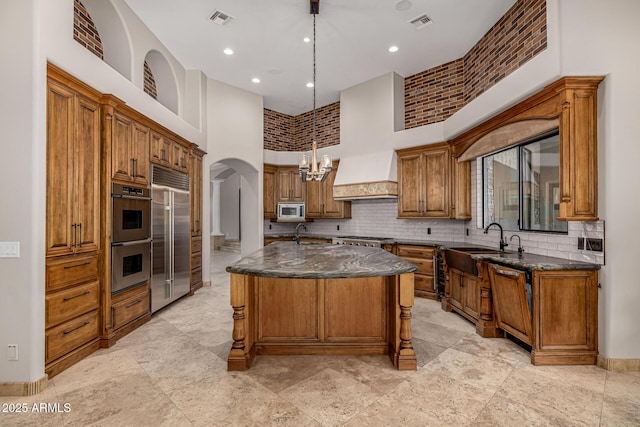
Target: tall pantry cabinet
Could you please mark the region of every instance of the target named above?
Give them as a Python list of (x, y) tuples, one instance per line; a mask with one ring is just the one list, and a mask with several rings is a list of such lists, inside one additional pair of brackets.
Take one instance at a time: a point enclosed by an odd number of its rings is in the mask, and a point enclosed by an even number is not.
[(99, 310), (100, 304), (99, 256), (100, 244), (100, 113), (99, 94), (87, 87), (67, 80), (50, 67), (47, 90), (47, 152), (46, 229), (45, 336), (45, 372), (51, 377), (99, 348), (100, 322)]

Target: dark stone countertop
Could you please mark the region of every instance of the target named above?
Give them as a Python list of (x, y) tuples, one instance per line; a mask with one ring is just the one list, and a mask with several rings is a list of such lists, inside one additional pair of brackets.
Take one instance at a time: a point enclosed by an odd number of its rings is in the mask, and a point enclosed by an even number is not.
[(417, 270), (416, 266), (380, 248), (346, 246), (323, 243), (297, 244), (293, 242), (282, 241), (270, 244), (226, 268), (226, 271), (231, 273), (269, 277), (296, 278), (354, 278), (388, 276), (413, 272)]
[[(602, 266), (585, 262), (547, 256), (532, 254), (526, 252), (520, 257), (516, 251), (506, 251), (502, 253), (495, 253), (471, 254), (472, 258), (480, 260), (486, 260), (517, 268), (529, 270), (599, 270)], [(445, 241), (432, 241), (397, 238), (382, 238), (383, 243), (435, 247), (441, 250), (445, 250), (453, 248), (484, 247), (497, 250), (498, 248), (484, 246), (472, 243)], [(301, 237), (330, 239), (333, 237), (341, 237), (337, 235), (309, 234), (302, 232)], [(293, 238), (294, 234), (283, 234), (265, 235), (264, 238), (275, 237), (289, 237)]]
[(588, 263), (579, 261), (525, 253), (521, 256), (516, 252), (506, 251), (508, 252), (496, 253), (472, 254), (471, 257), (478, 260), (484, 260), (516, 268), (527, 270), (555, 270), (559, 271), (564, 270), (599, 270), (601, 266), (597, 264)]

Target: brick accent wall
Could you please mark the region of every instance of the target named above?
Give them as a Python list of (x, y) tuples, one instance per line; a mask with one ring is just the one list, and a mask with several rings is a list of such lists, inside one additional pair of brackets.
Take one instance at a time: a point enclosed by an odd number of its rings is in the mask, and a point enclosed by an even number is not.
[(102, 60), (104, 60), (103, 47), (99, 34), (88, 12), (79, 0), (74, 0), (74, 23), (73, 36), (76, 41)]
[(264, 109), (264, 132), (263, 143), (264, 149), (279, 151), (294, 151), (287, 148), (294, 144), (293, 143), (294, 121), (294, 117), (269, 109)]
[(146, 93), (155, 99), (157, 99), (157, 90), (155, 80), (151, 69), (146, 61), (144, 61), (144, 92)]
[(545, 49), (547, 44), (546, 0), (518, 0), (488, 32), (476, 43), (464, 57), (405, 78), (405, 125), (406, 129), (443, 121)]
[[(335, 103), (316, 109), (316, 141), (319, 148), (337, 145), (340, 143), (340, 102)], [(294, 151), (304, 151), (311, 150), (312, 146), (313, 132), (313, 111), (309, 111), (295, 117), (295, 127), (294, 144), (296, 148)]]
[[(264, 108), (264, 149), (279, 151), (306, 151), (311, 149), (312, 140), (313, 110), (296, 116), (291, 116)], [(336, 102), (316, 109), (316, 139), (319, 147), (325, 147), (340, 144), (340, 103)]]
[(464, 57), (464, 78), (465, 86), (464, 91), (465, 103), (468, 103), (524, 64), (547, 47), (546, 0), (518, 0), (503, 16)]
[(404, 87), (405, 97), (405, 128), (411, 128), (437, 122), (443, 121), (464, 106), (464, 99), (463, 58), (432, 68), (405, 79)]

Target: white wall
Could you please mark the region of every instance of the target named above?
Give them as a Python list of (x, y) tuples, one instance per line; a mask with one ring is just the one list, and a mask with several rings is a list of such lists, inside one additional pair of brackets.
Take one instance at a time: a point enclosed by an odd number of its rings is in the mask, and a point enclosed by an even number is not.
[(221, 183), (220, 188), (221, 205), (220, 210), (221, 230), (227, 240), (239, 240), (240, 222), (239, 216), (240, 212), (239, 203), (240, 199), (239, 195), (240, 185), (240, 176), (237, 172), (228, 177)]
[(599, 215), (606, 223), (606, 266), (600, 271), (600, 281), (603, 286), (600, 293), (601, 320), (600, 325), (601, 351), (606, 357), (640, 359), (640, 311), (636, 308), (640, 297), (637, 268), (638, 264), (640, 233), (634, 225), (640, 214), (640, 201), (636, 187), (640, 180), (638, 135), (640, 135), (640, 121), (637, 116), (640, 109), (638, 76), (640, 72), (640, 57), (637, 44), (640, 39), (640, 28), (636, 22), (640, 12), (640, 2), (633, 0), (619, 0), (603, 3), (597, 0), (561, 0), (560, 5), (562, 48), (562, 73), (570, 75), (607, 75), (599, 89), (598, 122), (599, 152)]
[[(42, 120), (43, 108), (35, 102), (43, 97), (44, 83), (38, 82), (40, 62), (34, 51), (38, 45), (38, 33), (39, 23), (35, 0), (9, 0), (2, 3), (0, 15), (0, 88), (4, 100), (0, 105), (0, 124), (3, 154), (0, 158), (0, 176), (4, 184), (0, 188), (0, 241), (20, 242), (20, 258), (0, 258), (0, 365), (0, 382), (33, 381), (43, 377), (44, 355), (44, 236), (45, 161), (43, 140), (44, 126)], [(17, 344), (19, 348), (19, 361), (7, 362), (6, 351), (8, 344)]]
[[(215, 163), (221, 163), (235, 170), (241, 176), (242, 200), (241, 225), (242, 229), (241, 255), (246, 255), (262, 247), (263, 220), (263, 183), (262, 179), (263, 163), (263, 100), (261, 96), (212, 80), (208, 80), (207, 104), (208, 139), (206, 151), (210, 154), (204, 160), (205, 182), (209, 181), (210, 166)], [(210, 253), (209, 245), (203, 245), (203, 259), (209, 259)], [(210, 207), (208, 203), (204, 207), (204, 218), (210, 218)], [(207, 275), (209, 270), (205, 269), (202, 274)]]

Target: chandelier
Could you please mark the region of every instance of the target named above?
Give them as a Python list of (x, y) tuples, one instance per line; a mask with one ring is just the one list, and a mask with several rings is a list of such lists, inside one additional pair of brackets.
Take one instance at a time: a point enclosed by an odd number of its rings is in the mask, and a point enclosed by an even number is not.
[(319, 0), (310, 0), (310, 13), (313, 14), (313, 115), (312, 138), (312, 146), (311, 163), (307, 154), (303, 154), (299, 166), (299, 173), (302, 181), (325, 181), (332, 168), (331, 158), (327, 155), (323, 155), (319, 163), (317, 157), (316, 128), (316, 16), (319, 12)]

